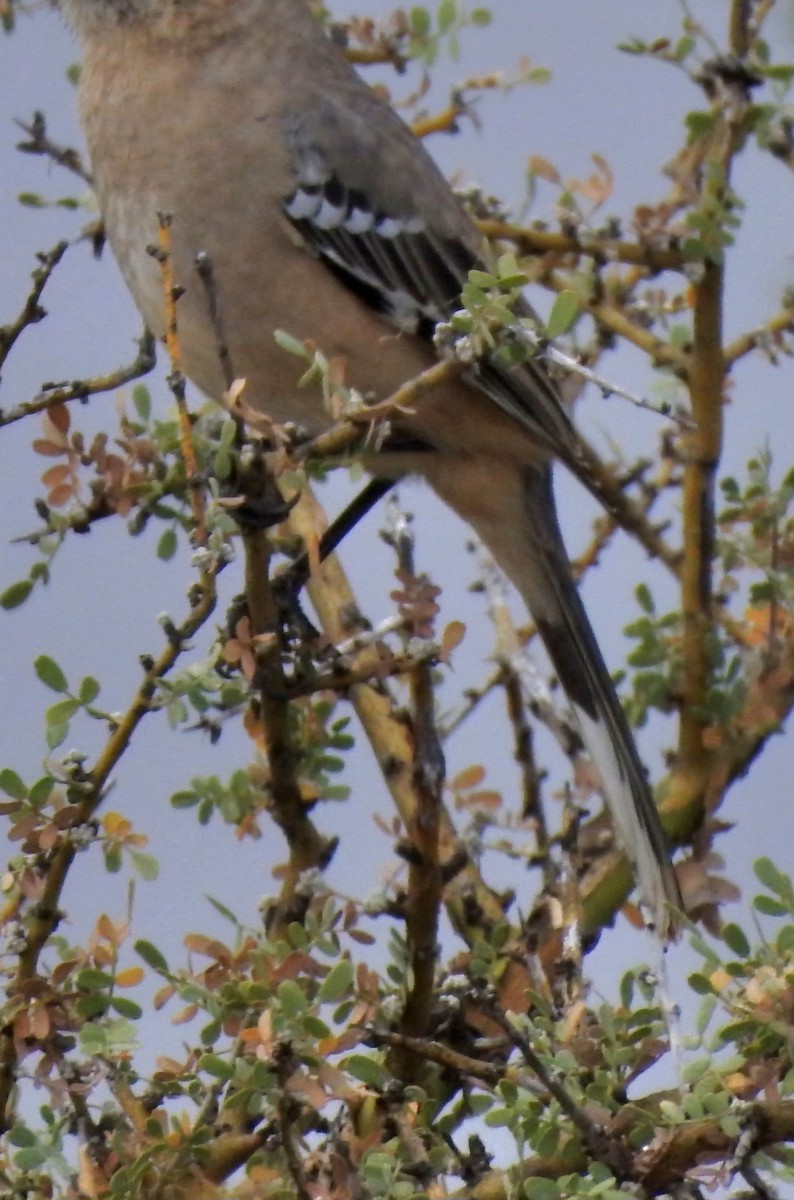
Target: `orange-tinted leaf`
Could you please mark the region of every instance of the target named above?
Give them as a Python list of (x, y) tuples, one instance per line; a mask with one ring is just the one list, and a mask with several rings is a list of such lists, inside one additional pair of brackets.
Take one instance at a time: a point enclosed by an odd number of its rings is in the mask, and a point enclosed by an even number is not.
[(171, 984), (167, 984), (156, 991), (153, 1002), (155, 1010), (161, 1010), (175, 993), (175, 987)]
[(95, 930), (97, 936), (107, 941), (114, 946), (118, 945), (123, 939), (127, 931), (127, 927), (125, 923), (114, 923), (110, 917), (106, 914), (101, 914), (96, 923)]
[(474, 764), (465, 768), (456, 775), (451, 782), (451, 787), (455, 790), (468, 790), (478, 785), (485, 778), (485, 770), (483, 766), (479, 764)]
[(172, 1024), (179, 1025), (189, 1022), (195, 1016), (198, 1011), (198, 1006), (194, 1004), (189, 1004), (179, 1011), (172, 1019)]
[(460, 621), (455, 620), (448, 623), (444, 629), (441, 640), (441, 657), (443, 662), (447, 662), (451, 654), (464, 639), (466, 631), (466, 625)]
[(155, 1063), (157, 1074), (166, 1077), (179, 1077), (183, 1072), (183, 1066), (178, 1061), (166, 1056), (162, 1056), (157, 1058)]
[(725, 990), (730, 987), (731, 982), (731, 978), (724, 969), (720, 968), (714, 970), (709, 977), (710, 982), (716, 991), (720, 992)]
[(76, 486), (71, 483), (63, 484), (48, 491), (47, 496), (47, 503), (52, 508), (57, 508), (62, 507), (69, 503), (74, 497), (76, 493)]
[(52, 823), (41, 831), (38, 838), (38, 849), (41, 851), (50, 851), (59, 839), (59, 833), (56, 827)]
[(364, 945), (370, 945), (374, 944), (376, 940), (373, 935), (358, 929), (351, 929), (347, 932), (351, 938), (358, 943)]
[(115, 978), (116, 985), (120, 987), (133, 987), (138, 985), (143, 980), (144, 976), (143, 969), (139, 966), (133, 966), (118, 973)]
[(478, 790), (467, 795), (458, 802), (468, 807), (477, 807), (492, 810), (498, 809), (503, 804), (503, 797), (498, 791), (492, 790)]
[(41, 476), (41, 481), (44, 486), (48, 488), (52, 488), (70, 479), (72, 472), (72, 467), (67, 463), (52, 466), (43, 472)]
[(51, 1029), (51, 1020), (48, 1010), (43, 1006), (39, 1005), (34, 1008), (31, 1015), (30, 1030), (31, 1036), (43, 1042), (49, 1036)]
[(106, 1181), (100, 1169), (92, 1158), (88, 1149), (85, 1145), (80, 1145), (78, 1149), (78, 1183), (81, 1194), (93, 1200), (98, 1197), (106, 1195), (109, 1189)]
[(35, 439), (32, 444), (34, 451), (42, 456), (59, 457), (65, 453), (65, 447), (49, 440), (41, 439)]
[(201, 934), (187, 934), (184, 939), (184, 945), (188, 950), (201, 955), (215, 959), (220, 962), (231, 963), (231, 955), (229, 950), (223, 943)]
[(47, 422), (51, 423), (58, 432), (62, 435), (66, 435), (70, 427), (70, 413), (66, 404), (56, 404), (48, 408), (46, 416), (42, 422), (45, 427)]
[(119, 813), (112, 811), (104, 813), (102, 820), (102, 824), (105, 832), (108, 836), (116, 838), (124, 837), (132, 828), (131, 823)]
[(285, 1090), (292, 1095), (298, 1095), (317, 1111), (321, 1110), (332, 1099), (317, 1080), (306, 1074), (297, 1073), (286, 1081)]
[(644, 930), (646, 926), (643, 915), (639, 907), (632, 903), (625, 903), (621, 910), (633, 928)]
[(539, 155), (531, 155), (528, 161), (528, 169), (531, 174), (537, 177), (556, 185), (560, 185), (561, 179), (559, 172), (555, 166), (547, 159)]

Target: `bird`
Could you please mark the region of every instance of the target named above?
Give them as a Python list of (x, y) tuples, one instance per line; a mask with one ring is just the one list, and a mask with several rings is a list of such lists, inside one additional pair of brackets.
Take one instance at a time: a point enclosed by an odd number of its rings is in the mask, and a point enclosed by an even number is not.
[[(359, 75), (306, 0), (55, 0), (78, 39), (82, 57), (79, 102), (104, 229), (126, 284), (149, 328), (162, 337), (166, 320), (161, 274), (147, 247), (157, 240), (158, 214), (169, 213), (173, 274), (184, 290), (178, 308), (180, 348), (187, 376), (208, 396), (221, 401), (227, 385), (204, 289), (196, 280), (196, 256), (208, 256), (234, 374), (245, 379), (245, 403), (316, 434), (331, 420), (310, 390), (298, 388), (296, 361), (273, 335), (280, 328), (342, 360), (358, 392), (381, 401), (438, 360), (433, 332), (455, 312), (470, 272), (492, 261), (478, 229), (425, 147), (385, 99)], [(557, 459), (588, 486), (582, 440), (561, 403), (558, 386), (540, 355), (514, 365), (491, 353), (393, 419), (384, 443), (365, 457), (366, 469), (386, 479), (417, 475), (478, 534), (527, 604), (601, 780), (619, 842), (632, 866), (649, 923), (665, 941), (677, 931), (682, 902), (668, 845), (638, 751), (571, 573), (554, 501), (551, 464)]]

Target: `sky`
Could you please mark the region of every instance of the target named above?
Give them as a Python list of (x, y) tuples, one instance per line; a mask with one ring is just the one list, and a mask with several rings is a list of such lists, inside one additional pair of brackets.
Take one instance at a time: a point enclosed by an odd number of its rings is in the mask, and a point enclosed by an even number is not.
[[(496, 68), (511, 74), (523, 56), (551, 71), (551, 83), (488, 93), (477, 101), (478, 125), (465, 121), (457, 137), (435, 136), (427, 145), (450, 177), (477, 182), (512, 206), (521, 204), (529, 155), (554, 161), (565, 179), (589, 175), (594, 151), (609, 160), (616, 178), (610, 209), (626, 215), (639, 200), (653, 201), (667, 190), (659, 169), (680, 146), (682, 115), (703, 101), (683, 72), (617, 52), (616, 44), (630, 37), (678, 36), (682, 9), (674, 0), (493, 0), (493, 26), (464, 33), (460, 61), (441, 60), (433, 98), (442, 99), (449, 83)], [(41, 774), (43, 711), (54, 699), (35, 678), (31, 662), (39, 653), (53, 656), (73, 681), (90, 672), (103, 684), (102, 700), (111, 711), (125, 708), (139, 677), (138, 656), (163, 644), (157, 615), (166, 610), (178, 620), (191, 577), (185, 553), (167, 565), (154, 559), (152, 535), (131, 539), (110, 523), (68, 543), (53, 565), (51, 581), (18, 610), (0, 614), (0, 677), (6, 688), (6, 713), (0, 736), (4, 759), (29, 781)], [(245, 736), (229, 733), (214, 750), (194, 735), (174, 735), (156, 718), (146, 722), (116, 777), (108, 805), (133, 819), (162, 865), (158, 882), (137, 884), (135, 935), (154, 938), (176, 959), (185, 928), (226, 934), (221, 920), (201, 896), (209, 892), (246, 920), (255, 921), (258, 901), (273, 888), (270, 871), (283, 852), (274, 829), (260, 842), (238, 843), (227, 826), (208, 838), (190, 814), (173, 812), (167, 798), (196, 773), (228, 775), (251, 756)], [(81, 145), (74, 89), (65, 76), (77, 48), (57, 15), (44, 6), (31, 6), (13, 36), (0, 41), (0, 324), (14, 315), (25, 295), (36, 251), (75, 236), (91, 214), (54, 204), (64, 196), (85, 197), (84, 185), (45, 161), (18, 153), (15, 121), (41, 109), (57, 142)], [(129, 360), (141, 327), (109, 253), (96, 262), (86, 244), (73, 247), (46, 292), (47, 321), (26, 332), (0, 380), (0, 406), (9, 407), (34, 395), (44, 381), (86, 377)], [(750, 201), (729, 276), (727, 335), (732, 336), (776, 309), (781, 289), (792, 281), (791, 174), (755, 154), (738, 166), (735, 183)], [(734, 787), (721, 815), (737, 825), (718, 842), (731, 874), (747, 888), (745, 898), (729, 915), (747, 921), (752, 859), (770, 853), (784, 870), (791, 865), (777, 849), (792, 845), (791, 739), (787, 733), (772, 739), (749, 781)], [(442, 585), (445, 617), (463, 617), (469, 629), (444, 696), (488, 675), (491, 640), (481, 602), (467, 593), (475, 568), (465, 551), (466, 529), (419, 486), (406, 486), (401, 499), (417, 515), (419, 568), (430, 569)], [(791, 364), (784, 360), (777, 372), (759, 361), (744, 363), (734, 379), (724, 471), (740, 472), (748, 456), (770, 443), (779, 477), (794, 457), (790, 404)], [(334, 886), (363, 896), (379, 887), (389, 845), (371, 818), (390, 817), (389, 800), (366, 752), (353, 761), (348, 779), (356, 801), (320, 815), (325, 830), (342, 835), (342, 850), (329, 875)], [(31, 502), (43, 491), (38, 477), (47, 464), (29, 450), (39, 426), (24, 421), (0, 431), (0, 590), (27, 573), (34, 553), (13, 540), (38, 526)], [(631, 593), (639, 577), (657, 588), (663, 604), (675, 602), (666, 579), (623, 539), (583, 591), (607, 661), (616, 667), (625, 648), (621, 628), (638, 613)], [(352, 536), (343, 557), (374, 620), (389, 614), (392, 564), (377, 535), (382, 520), (373, 515)], [(107, 877), (96, 852), (81, 855), (69, 887), (67, 936), (79, 938), (96, 912), (96, 887), (106, 911), (118, 919), (126, 909), (127, 876)], [(577, 410), (577, 420), (603, 444), (615, 437), (630, 454), (655, 445), (660, 421), (618, 402), (591, 397)], [(498, 705), (484, 704), (475, 726), (448, 748), (450, 775), (498, 740), (488, 781), (509, 789), (516, 779)], [(605, 935), (594, 959), (599, 986), (610, 989), (620, 969), (650, 951), (623, 923)], [(572, 552), (585, 545), (595, 508), (574, 485), (559, 479), (561, 520)], [(609, 360), (609, 373), (623, 386), (644, 395), (654, 383), (640, 354), (625, 350)], [(691, 5), (722, 45), (725, 6), (720, 0)], [(97, 429), (113, 397), (102, 395), (73, 415), (85, 430)], [(641, 753), (658, 766), (665, 730), (640, 734)], [(530, 216), (553, 221), (554, 191), (542, 185)], [(70, 742), (97, 751), (99, 729), (77, 723)], [(780, 4), (775, 36), (790, 47), (791, 2)], [(671, 972), (680, 980), (693, 962), (684, 948), (671, 954)], [(20, 206), (17, 196), (32, 191), (54, 202), (46, 209)], [(350, 492), (349, 481), (339, 477), (327, 490), (333, 508)], [(389, 82), (395, 97), (411, 93), (416, 73)], [(390, 4), (362, 0), (359, 11), (384, 13)], [(151, 384), (158, 405), (168, 406), (166, 390), (156, 378)], [(342, 18), (354, 5), (336, 1), (330, 9)], [(238, 587), (232, 571), (224, 582), (229, 598)]]

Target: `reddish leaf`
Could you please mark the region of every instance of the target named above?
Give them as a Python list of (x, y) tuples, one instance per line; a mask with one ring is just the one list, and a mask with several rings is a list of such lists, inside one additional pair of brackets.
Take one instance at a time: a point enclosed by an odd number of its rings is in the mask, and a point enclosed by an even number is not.
[(56, 465), (47, 469), (41, 476), (41, 481), (44, 486), (48, 488), (54, 487), (64, 482), (70, 478), (72, 474), (72, 467), (67, 463)]
[(479, 764), (475, 764), (461, 770), (451, 781), (451, 787), (455, 790), (469, 790), (481, 783), (485, 776), (485, 770), (483, 766)]
[(66, 451), (66, 447), (45, 439), (35, 439), (32, 444), (32, 447), (36, 453), (44, 456), (59, 457), (63, 455)]
[(45, 425), (49, 421), (61, 435), (66, 435), (70, 427), (70, 413), (68, 407), (64, 404), (57, 404), (50, 407), (42, 423)]

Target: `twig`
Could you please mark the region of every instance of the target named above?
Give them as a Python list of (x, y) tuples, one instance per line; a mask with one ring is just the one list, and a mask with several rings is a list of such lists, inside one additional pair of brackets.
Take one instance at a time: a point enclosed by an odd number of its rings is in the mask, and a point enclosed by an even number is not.
[(497, 1004), (484, 1002), (488, 1014), (504, 1032), (512, 1044), (518, 1049), (526, 1063), (554, 1098), (581, 1136), (585, 1145), (592, 1156), (609, 1168), (619, 1180), (630, 1180), (633, 1175), (631, 1158), (622, 1145), (608, 1135), (604, 1129), (593, 1122), (562, 1085), (556, 1075), (549, 1070), (535, 1052), (527, 1038), (523, 1036)]
[[(445, 766), (435, 721), (432, 665), (428, 661), (416, 663), (409, 676), (411, 703), (411, 730), (413, 737), (413, 776), (415, 800), (406, 828), (410, 850), (407, 893), (405, 908), (406, 932), (411, 962), (410, 983), (400, 1022), (400, 1032), (413, 1037), (421, 1037), (426, 1033), (432, 1013), (435, 990), (435, 972), (438, 953), (438, 925), (443, 883), (439, 853), (442, 800)], [(409, 520), (393, 497), (387, 508), (389, 523), (385, 538), (395, 549), (399, 566), (399, 577), (407, 590), (415, 579), (414, 542)], [(412, 1054), (397, 1053), (390, 1064), (396, 1076), (406, 1082), (417, 1081), (419, 1064)], [(415, 637), (422, 630), (412, 630)]]
[(544, 339), (541, 334), (535, 334), (532, 330), (522, 329), (521, 335), (530, 345), (541, 348), (544, 357), (559, 366), (572, 375), (578, 376), (584, 381), (592, 384), (600, 390), (605, 400), (613, 395), (623, 398), (639, 409), (651, 412), (672, 422), (683, 430), (693, 428), (693, 421), (681, 414), (674, 412), (667, 402), (656, 404), (607, 380), (588, 367)]
[[(47, 314), (39, 302), (44, 289), (53, 272), (63, 257), (70, 243), (62, 239), (51, 250), (37, 253), (37, 257), (40, 264), (32, 273), (33, 285), (18, 316), (8, 325), (0, 326), (0, 367), (4, 363), (11, 349), (22, 332), (28, 327), (41, 321)], [(4, 419), (0, 412), (0, 424), (10, 423), (8, 419)]]
[(491, 1087), (495, 1086), (507, 1075), (507, 1068), (463, 1054), (446, 1043), (414, 1037), (402, 1033), (370, 1028), (367, 1032), (367, 1039), (373, 1046), (387, 1046), (393, 1049), (409, 1052), (413, 1056), (426, 1060), (457, 1074), (461, 1079), (468, 1077), (479, 1080)]
[[(582, 306), (595, 320), (613, 335), (636, 346), (657, 366), (669, 368), (681, 377), (685, 377), (689, 362), (688, 355), (670, 343), (659, 338), (642, 325), (630, 319), (625, 304), (621, 306), (596, 297), (590, 300), (582, 299)], [(549, 280), (553, 289), (559, 292), (570, 288), (570, 279), (565, 275), (556, 271)]]
[[(78, 810), (74, 824), (84, 825), (88, 823), (101, 804), (109, 777), (129, 745), (139, 724), (151, 710), (159, 681), (165, 678), (191, 639), (210, 617), (216, 604), (215, 582), (211, 575), (204, 575), (194, 591), (191, 611), (179, 626), (170, 626), (167, 645), (155, 661), (143, 659), (146, 663), (143, 678), (129, 706), (118, 722), (91, 770), (73, 782)], [(61, 919), (59, 901), (71, 866), (77, 851), (75, 844), (68, 836), (63, 836), (38, 866), (45, 886), (31, 911), (25, 946), (19, 955), (16, 976), (7, 989), (10, 995), (16, 994), (35, 975), (41, 953)], [(16, 1076), (16, 1050), (12, 1027), (8, 1024), (0, 1032), (0, 1114), (8, 1112), (8, 1104)]]
[(491, 240), (514, 242), (521, 251), (534, 255), (589, 257), (599, 264), (604, 265), (614, 262), (620, 262), (644, 268), (649, 276), (670, 270), (681, 270), (684, 264), (680, 250), (673, 245), (663, 246), (629, 242), (591, 234), (561, 233), (529, 228), (494, 219), (479, 219), (477, 224), (481, 232)]
[[(415, 794), (412, 776), (412, 750), (404, 723), (386, 689), (381, 684), (357, 684), (351, 688), (351, 701), (379, 764), (398, 813), (407, 827), (415, 808)], [(334, 643), (340, 643), (361, 621), (351, 587), (336, 556), (331, 556), (307, 584), (310, 597), (326, 636)], [(469, 936), (475, 935), (471, 923), (472, 912), (476, 909), (486, 923), (504, 920), (504, 912), (498, 895), (485, 882), (468, 854), (461, 869), (447, 885), (445, 891), (446, 906), (454, 925)], [(307, 540), (314, 535), (321, 520), (317, 503), (307, 486), (290, 514), (289, 523), (292, 531)], [(441, 817), (440, 835), (443, 858), (456, 856), (460, 846), (452, 820), (444, 807)], [(377, 659), (378, 649), (373, 647), (362, 651), (353, 665), (353, 669), (365, 668), (373, 655)]]
[(231, 388), (236, 379), (216, 287), (212, 260), (206, 252), (202, 251), (196, 255), (195, 264), (196, 270), (205, 292), (208, 312), (216, 340), (216, 351), (222, 370), (227, 390)]
[(47, 134), (45, 115), (36, 110), (30, 124), (17, 119), (16, 123), (29, 137), (30, 141), (18, 143), (16, 148), (23, 153), (45, 156), (58, 165), (76, 175), (89, 185), (93, 186), (92, 176), (84, 165), (79, 152), (70, 147), (64, 147), (50, 140)]
[(794, 308), (787, 306), (782, 308), (757, 329), (742, 334), (724, 348), (724, 361), (728, 369), (743, 357), (757, 349), (762, 349), (773, 344), (775, 339), (784, 333), (794, 333)]
[(319, 435), (298, 452), (300, 458), (313, 460), (336, 457), (355, 448), (360, 448), (363, 434), (362, 426), (376, 426), (394, 417), (409, 412), (427, 396), (446, 383), (460, 377), (470, 368), (468, 364), (455, 360), (444, 360), (436, 363), (405, 383), (384, 401), (349, 414), (329, 430)]
[(481, 544), (477, 544), (480, 573), (488, 606), (490, 622), (496, 634), (495, 658), (499, 666), (497, 674), (499, 685), (504, 689), (509, 719), (513, 730), (514, 756), (521, 772), (523, 797), (521, 811), (522, 819), (531, 821), (535, 834), (538, 860), (542, 868), (546, 888), (553, 886), (555, 873), (549, 855), (549, 836), (541, 794), (542, 773), (538, 771), (534, 756), (533, 731), (528, 721), (525, 693), (520, 674), (515, 665), (517, 657), (526, 654), (511, 616), (506, 594), (506, 580), (497, 567), (492, 557)]
[(165, 307), (165, 342), (171, 368), (168, 383), (176, 402), (180, 431), (181, 449), (190, 496), (192, 513), (195, 527), (193, 535), (196, 544), (204, 545), (207, 539), (206, 518), (203, 487), (199, 476), (192, 431), (192, 422), (186, 399), (186, 380), (182, 367), (182, 358), (178, 330), (177, 303), (184, 290), (175, 282), (171, 249), (172, 216), (161, 211), (158, 215), (158, 244), (156, 248), (150, 247), (150, 252), (160, 266)]
[(31, 400), (4, 412), (0, 410), (0, 427), (11, 424), (29, 416), (46, 411), (52, 407), (76, 400), (83, 401), (91, 396), (114, 390), (147, 374), (153, 369), (156, 360), (155, 339), (148, 330), (144, 330), (138, 342), (138, 354), (133, 362), (104, 375), (63, 385), (48, 384), (40, 394)]
[[(245, 593), (252, 633), (256, 647), (256, 669), (254, 684), (258, 692), (259, 712), (270, 772), (268, 810), (285, 837), (289, 851), (289, 860), (278, 899), (268, 915), (268, 931), (276, 938), (295, 916), (294, 910), (302, 874), (307, 870), (328, 865), (336, 844), (322, 837), (309, 817), (299, 784), (299, 757), (290, 723), (288, 689), (277, 632), (279, 626), (278, 611), (269, 576), (271, 550), (266, 529), (242, 527), (245, 564)], [(261, 455), (258, 462), (251, 465), (241, 480), (246, 498), (257, 506), (262, 497), (251, 492), (258, 476), (261, 488), (282, 500)]]

